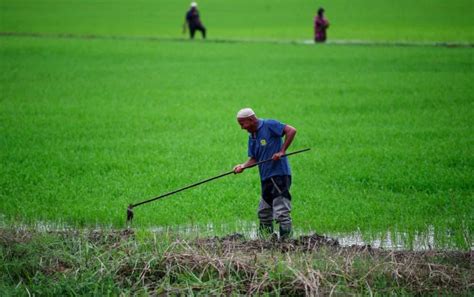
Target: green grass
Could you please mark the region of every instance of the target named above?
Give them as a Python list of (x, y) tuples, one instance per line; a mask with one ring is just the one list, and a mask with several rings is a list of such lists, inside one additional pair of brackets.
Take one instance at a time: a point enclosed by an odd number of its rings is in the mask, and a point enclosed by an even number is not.
[[(321, 6), (325, 7), (327, 16), (331, 23), (328, 35), (330, 39), (394, 41), (447, 41), (474, 42), (474, 8), (471, 0), (420, 0), (416, 1), (404, 0), (394, 1), (366, 0), (362, 1), (340, 0), (309, 1), (305, 0), (244, 0), (231, 3), (219, 0), (204, 0), (199, 2), (202, 18), (208, 29), (210, 38), (269, 39), (287, 39), (291, 40), (312, 39), (312, 23), (316, 10)], [(28, 32), (90, 34), (106, 35), (178, 37), (187, 38), (181, 34), (181, 26), (190, 1), (186, 0), (139, 0), (135, 1), (59, 0), (0, 0), (0, 32)]]
[(145, 232), (140, 233), (120, 232), (105, 229), (99, 232), (83, 231), (42, 233), (29, 230), (0, 229), (0, 293), (4, 296), (44, 295), (48, 296), (81, 295), (202, 295), (274, 295), (278, 296), (327, 295), (333, 293), (345, 295), (428, 295), (439, 294), (451, 296), (472, 296), (472, 269), (469, 263), (470, 252), (396, 252), (333, 247), (323, 245), (307, 250), (308, 246), (303, 244), (296, 246), (276, 243), (238, 240), (234, 241), (211, 239), (198, 241), (180, 238), (176, 239), (173, 234), (159, 236)]
[[(0, 209), (6, 221), (67, 223), (78, 226), (102, 225), (123, 226), (126, 206), (227, 171), (246, 158), (246, 135), (235, 122), (235, 113), (241, 107), (252, 106), (260, 117), (278, 119), (296, 127), (299, 131), (291, 150), (312, 147), (311, 152), (290, 158), (294, 173), (293, 198), (293, 215), (295, 227), (322, 232), (350, 232), (359, 228), (366, 233), (393, 229), (413, 232), (426, 230), (431, 224), (440, 238), (450, 233), (457, 247), (470, 248), (473, 223), (473, 75), (473, 49), (324, 46), (319, 47), (275, 44), (230, 44), (208, 43), (46, 39), (2, 37), (0, 49), (0, 118), (1, 148)], [(136, 226), (227, 224), (255, 221), (259, 190), (258, 174), (256, 170), (237, 176), (230, 176), (136, 209)]]
[[(0, 295), (96, 295), (199, 294), (206, 295), (249, 294), (296, 295), (333, 294), (382, 295), (471, 294), (472, 272), (469, 261), (474, 223), (474, 137), (472, 121), (474, 117), (474, 50), (470, 48), (317, 45), (244, 41), (297, 41), (312, 39), (312, 21), (317, 7), (325, 6), (330, 23), (329, 40), (404, 41), (410, 43), (451, 42), (474, 43), (474, 12), (472, 0), (326, 1), (243, 0), (233, 3), (215, 0), (197, 1), (211, 42), (188, 42), (180, 30), (189, 1), (23, 0), (0, 0)], [(433, 241), (435, 249), (451, 248), (468, 252), (429, 251), (425, 252), (370, 250), (359, 248), (320, 248), (310, 251), (291, 251), (283, 244), (253, 241), (230, 243), (202, 237), (248, 231), (255, 226), (260, 187), (257, 169), (233, 175), (137, 208), (132, 229), (124, 229), (126, 206), (225, 172), (246, 159), (247, 136), (234, 119), (238, 109), (251, 105), (260, 117), (278, 119), (299, 129), (290, 151), (309, 147), (313, 150), (290, 158), (293, 171), (293, 221), (297, 233), (358, 234), (369, 241), (389, 238), (408, 249)], [(88, 40), (84, 35), (103, 36)], [(212, 42), (218, 39), (238, 42)]]

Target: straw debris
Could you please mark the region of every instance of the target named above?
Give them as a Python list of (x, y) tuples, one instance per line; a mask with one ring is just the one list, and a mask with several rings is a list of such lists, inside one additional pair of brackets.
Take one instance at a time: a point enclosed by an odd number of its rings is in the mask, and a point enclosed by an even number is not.
[(432, 294), (442, 292), (453, 294), (473, 294), (473, 265), (473, 251), (392, 251), (363, 246), (342, 247), (336, 240), (315, 234), (303, 236), (282, 242), (275, 240), (248, 240), (239, 233), (221, 237), (190, 239), (160, 237), (155, 234), (142, 234), (129, 230), (120, 230), (57, 232), (42, 233), (24, 230), (0, 229), (0, 245), (3, 264), (0, 265), (3, 284), (9, 284), (10, 293), (18, 293), (18, 290), (56, 295), (73, 291), (85, 293), (148, 294), (154, 295), (165, 294), (256, 294), (306, 295), (310, 296), (339, 294)]

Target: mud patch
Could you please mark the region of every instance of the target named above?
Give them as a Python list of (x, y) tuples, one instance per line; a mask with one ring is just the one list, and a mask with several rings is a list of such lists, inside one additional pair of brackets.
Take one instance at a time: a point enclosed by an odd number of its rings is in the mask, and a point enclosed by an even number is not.
[[(279, 240), (275, 236), (265, 240), (259, 239), (247, 240), (244, 235), (238, 233), (227, 235), (228, 236), (199, 239), (192, 241), (193, 245), (211, 250), (224, 249), (230, 252), (243, 252), (247, 253), (262, 252), (266, 250), (279, 250), (283, 252), (310, 251), (315, 251), (322, 247), (330, 247), (335, 248), (341, 246), (337, 240), (324, 236), (316, 234), (306, 235), (301, 236), (295, 239)], [(359, 250), (370, 249), (370, 246), (354, 246)]]

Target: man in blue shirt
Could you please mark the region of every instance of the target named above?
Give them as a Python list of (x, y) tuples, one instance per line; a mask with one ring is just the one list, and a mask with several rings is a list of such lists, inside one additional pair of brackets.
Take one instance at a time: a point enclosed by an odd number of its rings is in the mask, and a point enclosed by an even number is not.
[[(258, 209), (258, 215), (260, 223), (259, 234), (262, 236), (273, 233), (273, 220), (280, 224), (279, 231), (281, 239), (290, 238), (292, 231), (292, 223), (290, 215), (291, 209), (291, 195), (289, 191), (291, 184), (291, 171), (287, 157), (282, 157), (292, 142), (296, 134), (296, 129), (290, 125), (286, 125), (275, 120), (269, 119), (261, 119), (257, 118), (253, 110), (249, 108), (243, 108), (237, 114), (237, 120), (242, 129), (247, 130), (249, 134), (248, 147), (248, 154), (249, 158), (245, 163), (234, 166), (234, 173), (241, 173), (248, 167), (260, 161), (272, 158), (274, 161), (258, 164), (262, 189), (262, 195)], [(284, 135), (285, 137), (284, 141), (281, 140)]]

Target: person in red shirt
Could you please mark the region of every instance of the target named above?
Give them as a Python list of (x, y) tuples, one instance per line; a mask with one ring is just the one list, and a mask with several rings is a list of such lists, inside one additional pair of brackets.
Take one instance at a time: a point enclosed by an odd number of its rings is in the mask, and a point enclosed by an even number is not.
[(314, 38), (315, 42), (325, 42), (327, 38), (326, 31), (329, 26), (329, 22), (324, 16), (324, 10), (323, 8), (319, 8), (317, 14), (314, 19), (314, 33), (315, 31)]

